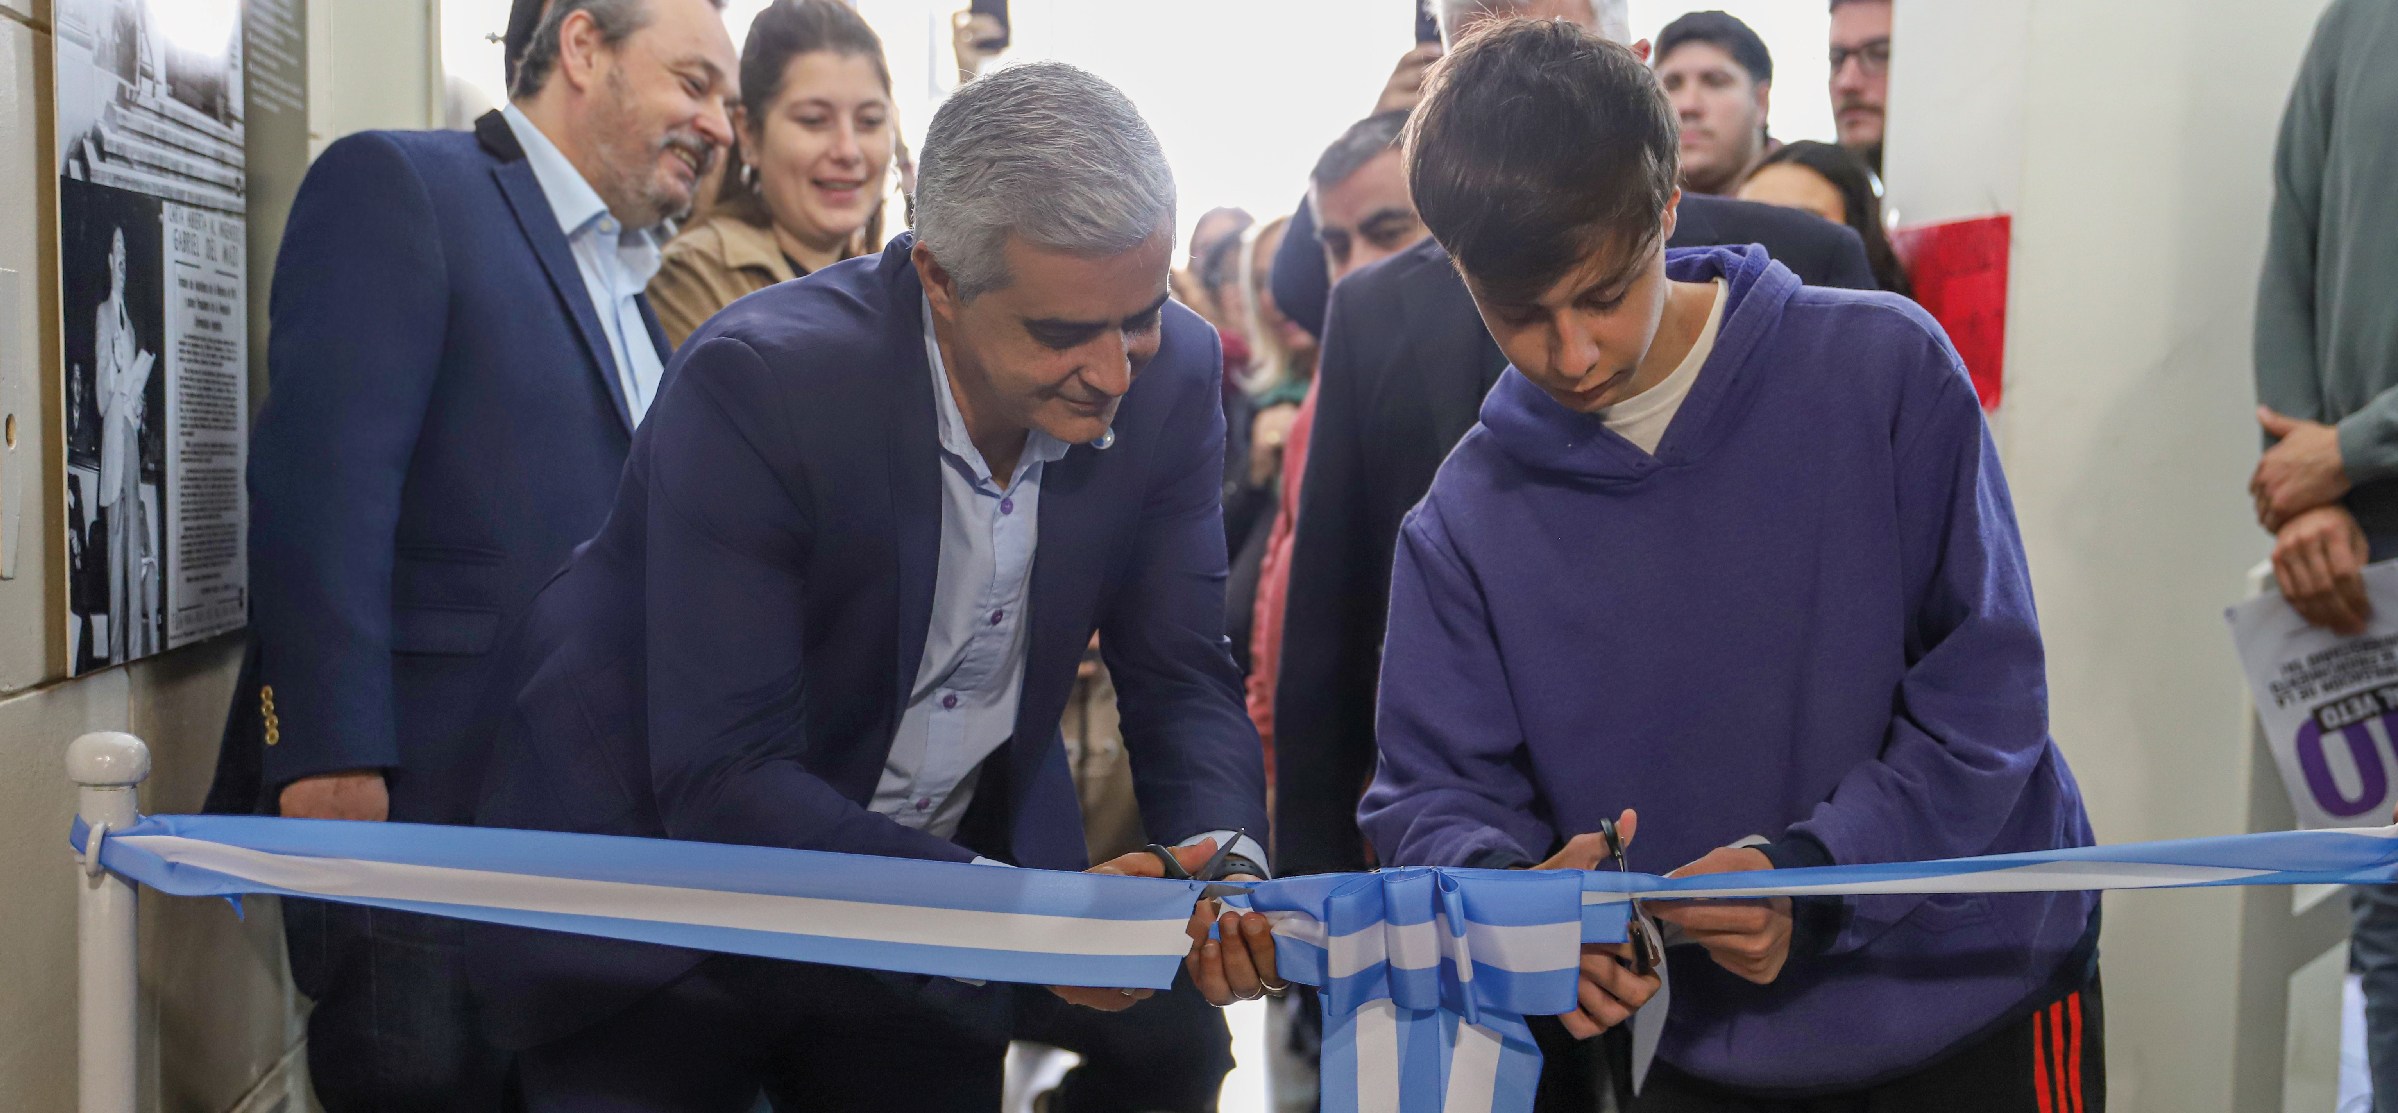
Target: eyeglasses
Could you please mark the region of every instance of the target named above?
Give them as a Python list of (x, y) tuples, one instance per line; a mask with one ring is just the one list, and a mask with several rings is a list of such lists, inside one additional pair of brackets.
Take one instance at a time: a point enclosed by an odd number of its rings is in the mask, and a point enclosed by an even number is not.
[(1862, 73), (1870, 77), (1886, 76), (1890, 57), (1890, 40), (1886, 37), (1868, 41), (1855, 49), (1833, 46), (1829, 52), (1830, 75), (1836, 77), (1852, 58), (1856, 60)]

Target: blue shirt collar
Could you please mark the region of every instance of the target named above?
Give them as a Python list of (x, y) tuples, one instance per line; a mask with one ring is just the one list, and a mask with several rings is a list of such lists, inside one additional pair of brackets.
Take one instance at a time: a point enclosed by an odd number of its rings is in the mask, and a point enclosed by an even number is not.
[[(609, 214), (606, 204), (559, 148), (512, 102), (503, 108), (501, 113), (525, 152), (526, 158), (566, 237), (572, 240)], [(620, 251), (626, 248), (655, 250), (659, 243), (659, 228), (627, 230), (617, 235)], [(638, 263), (650, 260), (627, 260), (630, 270), (639, 271)], [(646, 283), (648, 275), (635, 273), (639, 282)], [(649, 269), (654, 273), (654, 261)]]

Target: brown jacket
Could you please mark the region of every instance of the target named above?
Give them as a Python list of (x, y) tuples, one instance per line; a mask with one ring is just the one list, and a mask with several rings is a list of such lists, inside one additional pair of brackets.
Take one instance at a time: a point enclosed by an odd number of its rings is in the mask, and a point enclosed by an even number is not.
[(797, 276), (768, 228), (750, 223), (735, 214), (721, 210), (684, 229), (663, 249), (660, 268), (645, 290), (671, 344), (678, 346), (708, 318), (742, 296)]

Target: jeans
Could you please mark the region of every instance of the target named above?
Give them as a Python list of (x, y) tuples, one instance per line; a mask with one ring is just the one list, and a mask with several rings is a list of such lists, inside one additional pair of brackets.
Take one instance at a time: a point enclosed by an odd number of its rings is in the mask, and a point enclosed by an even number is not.
[(2398, 1113), (2398, 885), (2362, 885), (2351, 888), (2350, 904), (2353, 926), (2350, 949), (2352, 969), (2361, 975), (2365, 1001), (2367, 1054), (2373, 1083), (2375, 1113)]
[(316, 1002), (308, 1020), (308, 1063), (317, 1097), (328, 1113), (491, 1113), (502, 1108), (510, 1057), (484, 1040), (476, 1019), (461, 959), (462, 922), (440, 917), (286, 897), (282, 905), (294, 985)]

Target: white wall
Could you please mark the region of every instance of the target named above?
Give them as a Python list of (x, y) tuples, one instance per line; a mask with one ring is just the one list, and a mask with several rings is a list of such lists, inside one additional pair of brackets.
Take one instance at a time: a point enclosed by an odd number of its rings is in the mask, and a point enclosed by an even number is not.
[[(2118, 842), (2240, 831), (2246, 811), (2248, 758), (2237, 670), (2221, 615), (2268, 544), (2251, 519), (2243, 485), (2258, 452), (2249, 361), (2251, 319), (2270, 192), (2269, 158), (2281, 109), (2321, 0), (1988, 0), (1943, 4), (1901, 1), (1897, 14), (1887, 169), (1891, 196), (1909, 221), (2014, 211), (2004, 405), (1995, 422), (2031, 561), (2049, 655), (2052, 729), (2080, 780), (2101, 840)], [(2102, 949), (2114, 1108), (2185, 1113), (2230, 1109), (2239, 899), (2230, 891), (2110, 894)]]

